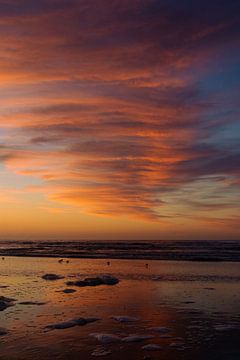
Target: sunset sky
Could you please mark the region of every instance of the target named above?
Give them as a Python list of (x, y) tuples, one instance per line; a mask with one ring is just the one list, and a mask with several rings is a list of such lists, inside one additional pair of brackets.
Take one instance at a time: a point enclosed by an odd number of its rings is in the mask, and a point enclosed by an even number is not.
[(240, 234), (240, 41), (240, 1), (236, 0), (60, 0), (6, 0), (0, 2), (0, 239), (240, 239)]

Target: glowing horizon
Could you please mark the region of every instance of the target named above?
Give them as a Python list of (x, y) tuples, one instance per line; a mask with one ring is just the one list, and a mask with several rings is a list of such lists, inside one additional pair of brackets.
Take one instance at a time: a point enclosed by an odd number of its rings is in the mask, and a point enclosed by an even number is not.
[(41, 0), (37, 2), (12, 0), (0, 4), (1, 47), (0, 54), (0, 199), (0, 239), (217, 239), (240, 239), (240, 151), (239, 88), (239, 18), (240, 4), (234, 1), (222, 2), (168, 1), (146, 0), (119, 1), (95, 0)]

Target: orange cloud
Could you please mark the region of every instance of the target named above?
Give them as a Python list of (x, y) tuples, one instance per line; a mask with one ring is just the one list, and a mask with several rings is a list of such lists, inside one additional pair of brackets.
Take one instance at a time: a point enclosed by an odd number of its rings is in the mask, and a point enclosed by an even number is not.
[[(208, 18), (197, 8), (206, 5), (205, 0), (195, 8), (174, 2), (168, 5), (163, 2), (151, 1), (98, 1), (39, 1), (36, 5), (28, 0), (23, 4), (13, 1), (14, 6), (0, 5), (1, 14), (0, 19), (1, 42), (0, 57), (0, 88), (3, 95), (0, 101), (0, 161), (10, 173), (40, 179), (41, 185), (37, 187), (49, 201), (72, 205), (89, 214), (109, 216), (127, 216), (146, 220), (175, 223), (181, 219), (189, 219), (192, 211), (203, 211), (204, 205), (210, 212), (216, 212), (218, 207), (212, 199), (210, 204), (206, 201), (207, 195), (215, 195), (217, 204), (228, 204), (233, 202), (231, 193), (236, 194), (239, 186), (239, 151), (235, 144), (233, 149), (221, 139), (221, 127), (236, 123), (236, 95), (229, 101), (219, 90), (212, 74), (217, 61), (227, 50), (240, 43), (236, 30), (237, 20), (231, 6), (217, 8), (208, 4)], [(207, 180), (208, 187), (205, 192), (197, 188), (199, 181), (207, 177), (215, 177), (214, 186), (210, 187), (211, 180)], [(186, 186), (196, 187), (195, 199), (185, 200)], [(61, 211), (58, 207), (43, 204), (40, 208), (56, 212)], [(228, 199), (221, 199), (222, 183), (230, 185), (225, 188)], [(33, 187), (28, 186), (26, 191), (33, 191)], [(169, 206), (168, 197), (173, 201)], [(177, 212), (174, 207), (180, 205)]]

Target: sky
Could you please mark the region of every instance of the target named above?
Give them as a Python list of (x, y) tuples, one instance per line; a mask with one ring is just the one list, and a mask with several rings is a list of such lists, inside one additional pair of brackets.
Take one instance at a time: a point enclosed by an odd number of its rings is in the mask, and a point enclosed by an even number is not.
[(240, 2), (236, 0), (127, 0), (2, 0), (0, 6), (0, 239), (127, 239), (240, 239), (240, 98)]

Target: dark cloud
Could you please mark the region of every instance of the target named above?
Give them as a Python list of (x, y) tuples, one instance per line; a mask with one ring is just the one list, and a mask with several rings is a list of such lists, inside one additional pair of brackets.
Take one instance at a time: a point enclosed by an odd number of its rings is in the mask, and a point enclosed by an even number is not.
[(8, 17), (27, 16), (39, 15), (54, 12), (57, 10), (62, 10), (73, 6), (75, 2), (70, 0), (40, 0), (36, 2), (29, 0), (20, 0), (22, 1), (14, 0), (9, 0), (5, 1), (1, 1), (0, 6), (0, 18)]
[(219, 154), (214, 156), (210, 156), (200, 157), (193, 160), (195, 161), (190, 160), (179, 163), (177, 169), (175, 169), (177, 174), (186, 176), (190, 178), (196, 178), (198, 177), (212, 174), (213, 175), (218, 175), (224, 174), (240, 176), (240, 153), (232, 154), (224, 154), (226, 155)]

